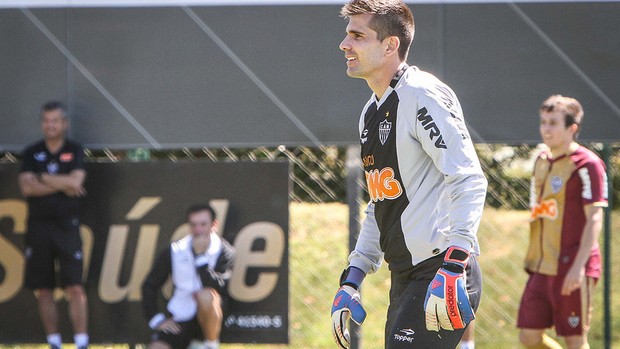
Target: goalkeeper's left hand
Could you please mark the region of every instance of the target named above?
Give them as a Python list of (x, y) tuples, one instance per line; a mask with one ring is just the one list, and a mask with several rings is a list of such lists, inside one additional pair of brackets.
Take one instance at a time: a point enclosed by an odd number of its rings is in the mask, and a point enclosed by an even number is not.
[(343, 285), (336, 294), (333, 302), (331, 311), (332, 315), (332, 332), (334, 339), (340, 348), (345, 349), (350, 348), (350, 336), (347, 327), (348, 318), (350, 318), (358, 324), (361, 325), (366, 316), (366, 312), (361, 304), (360, 294), (358, 290), (349, 285)]
[(442, 267), (438, 270), (434, 278), (429, 285), (427, 292), (424, 306), (426, 318), (426, 328), (431, 331), (439, 331), (440, 328), (447, 330), (463, 329), (475, 318), (474, 313), (469, 301), (464, 278), (465, 268), (469, 259), (469, 252), (459, 247), (451, 246), (446, 253)]

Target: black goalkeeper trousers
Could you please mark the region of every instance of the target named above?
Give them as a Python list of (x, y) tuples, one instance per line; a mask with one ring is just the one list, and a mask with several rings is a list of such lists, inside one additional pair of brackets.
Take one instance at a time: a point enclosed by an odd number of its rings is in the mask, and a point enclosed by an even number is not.
[[(435, 349), (455, 349), (463, 334), (465, 329), (450, 331), (445, 330), (431, 331), (426, 330), (424, 304), (428, 286), (443, 263), (444, 253), (416, 265), (413, 270), (402, 273), (391, 272), (390, 304), (388, 309), (385, 336), (386, 349), (414, 348)], [(466, 282), (469, 299), (474, 311), (479, 307), (482, 289), (482, 275), (476, 257), (471, 255), (466, 270)]]

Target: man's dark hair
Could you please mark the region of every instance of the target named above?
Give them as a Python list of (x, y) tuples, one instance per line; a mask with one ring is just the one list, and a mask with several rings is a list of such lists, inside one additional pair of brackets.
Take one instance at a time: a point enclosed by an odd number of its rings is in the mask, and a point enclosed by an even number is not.
[(41, 111), (50, 111), (60, 109), (64, 112), (67, 110), (65, 106), (62, 102), (53, 100), (54, 101), (49, 101), (43, 104), (42, 108), (41, 106)]
[(574, 124), (579, 128), (575, 134), (575, 139), (577, 138), (581, 128), (581, 124), (584, 114), (583, 109), (579, 101), (574, 98), (557, 94), (551, 96), (545, 100), (539, 108), (539, 112), (559, 112), (563, 114), (565, 118), (565, 127), (567, 128)]
[(383, 41), (386, 37), (395, 36), (400, 39), (399, 58), (404, 62), (407, 58), (409, 49), (413, 40), (415, 29), (413, 14), (407, 5), (401, 0), (352, 0), (343, 6), (340, 13), (341, 17), (348, 19), (353, 15), (368, 14), (374, 15), (368, 24), (373, 30), (377, 32), (378, 40)]
[(203, 211), (207, 211), (210, 213), (212, 221), (216, 221), (216, 214), (214, 209), (208, 204), (194, 204), (187, 209), (186, 214), (186, 218), (188, 221), (191, 214)]

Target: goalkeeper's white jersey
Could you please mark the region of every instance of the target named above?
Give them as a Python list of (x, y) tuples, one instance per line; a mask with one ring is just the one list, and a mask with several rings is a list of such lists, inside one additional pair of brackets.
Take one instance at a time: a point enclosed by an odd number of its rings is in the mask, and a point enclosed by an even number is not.
[(374, 94), (364, 107), (359, 124), (361, 152), (370, 199), (355, 250), (349, 256), (350, 265), (358, 267), (367, 273), (376, 271), (384, 258), (388, 262), (390, 270), (398, 272), (410, 269), (415, 265), (446, 250), (451, 245), (457, 245), (479, 255), (479, 248), (476, 236), (485, 200), (487, 184), (463, 118), (463, 114), (458, 99), (451, 89), (431, 74), (421, 71), (416, 67), (402, 68), (379, 102)]

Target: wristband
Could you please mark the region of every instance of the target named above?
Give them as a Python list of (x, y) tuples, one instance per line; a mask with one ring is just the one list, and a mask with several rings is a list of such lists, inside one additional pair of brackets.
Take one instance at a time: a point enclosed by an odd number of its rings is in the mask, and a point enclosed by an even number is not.
[(350, 266), (344, 270), (341, 276), (340, 281), (340, 286), (347, 285), (352, 287), (357, 290), (358, 290), (366, 275), (362, 270), (356, 267)]
[(162, 313), (158, 313), (150, 320), (148, 324), (151, 329), (155, 330), (162, 322), (166, 320), (166, 316)]

